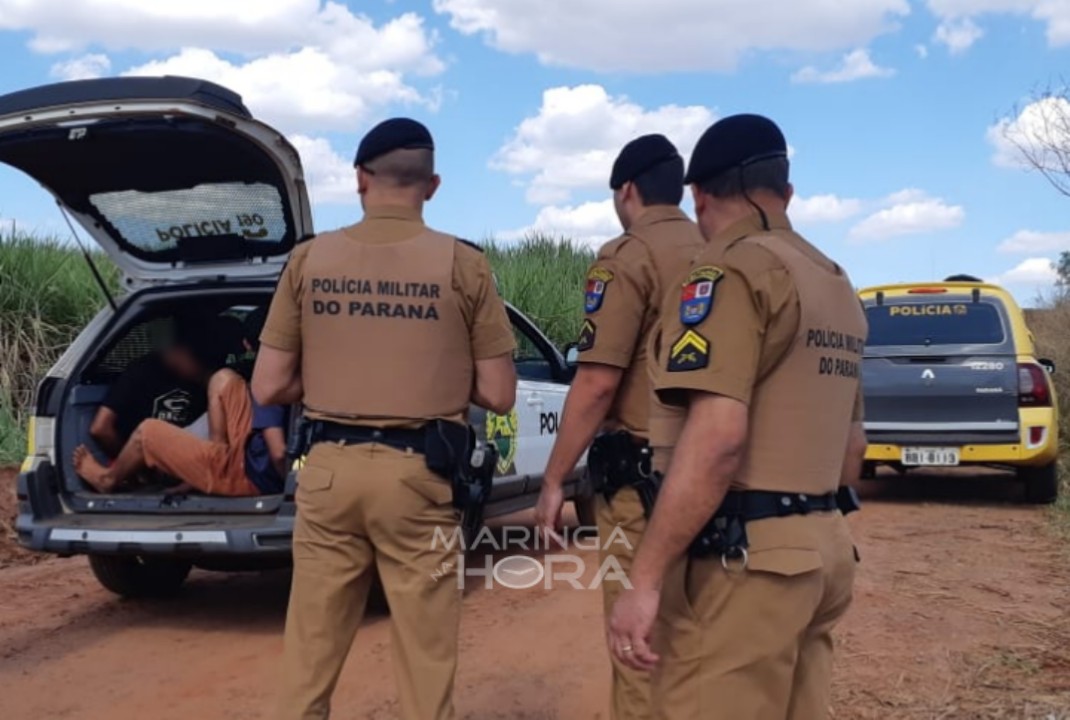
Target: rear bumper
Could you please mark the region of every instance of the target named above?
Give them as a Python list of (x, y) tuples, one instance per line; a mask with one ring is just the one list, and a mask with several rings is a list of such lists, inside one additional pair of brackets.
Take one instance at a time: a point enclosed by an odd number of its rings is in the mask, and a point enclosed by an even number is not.
[[(295, 507), (292, 500), (293, 486), (289, 484), (286, 499), (277, 512), (258, 514), (161, 514), (129, 512), (72, 512), (60, 501), (58, 476), (50, 462), (42, 461), (34, 464), (17, 479), (19, 510), (16, 527), (19, 544), (31, 550), (62, 555), (87, 554), (114, 554), (133, 555), (285, 558), (291, 555)], [(534, 507), (542, 478), (518, 477), (504, 482), (497, 482), (485, 511), (486, 520)], [(576, 470), (565, 486), (566, 499), (589, 495), (591, 490), (584, 474)]]
[[(903, 448), (921, 446), (958, 447), (962, 464), (1009, 465), (1027, 467), (1043, 466), (1055, 461), (1058, 457), (1059, 448), (1058, 423), (1055, 411), (1049, 408), (1029, 408), (1021, 411), (1019, 436), (1017, 442), (973, 443), (951, 443), (935, 434), (927, 437), (924, 433), (911, 433), (910, 442), (891, 442), (883, 441), (871, 442), (866, 451), (866, 460), (876, 462), (901, 462)], [(1032, 444), (1029, 439), (1035, 428), (1043, 428), (1043, 438), (1040, 443)]]
[(211, 555), (251, 557), (289, 557), (291, 550), (293, 527), (292, 518), (276, 517), (263, 519), (262, 524), (249, 525), (242, 519), (215, 518), (208, 522), (199, 522), (192, 519), (181, 528), (153, 529), (136, 528), (143, 518), (122, 515), (89, 517), (72, 515), (41, 522), (20, 513), (16, 526), (20, 544), (34, 551), (66, 555), (82, 554), (155, 555), (174, 557), (201, 557)]
[(16, 528), (19, 543), (30, 550), (61, 555), (88, 554), (181, 556), (186, 557), (221, 556), (262, 557), (288, 557), (291, 552), (294, 519), (292, 503), (286, 503), (279, 513), (259, 515), (167, 515), (104, 513), (68, 513), (60, 503), (53, 468), (46, 463), (20, 475), (17, 488), (19, 505)]

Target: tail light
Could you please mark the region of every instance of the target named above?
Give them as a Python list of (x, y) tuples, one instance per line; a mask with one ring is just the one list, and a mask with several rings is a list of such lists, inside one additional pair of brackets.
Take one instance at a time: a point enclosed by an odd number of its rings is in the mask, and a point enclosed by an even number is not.
[(1019, 405), (1025, 407), (1050, 407), (1052, 403), (1051, 394), (1046, 371), (1039, 365), (1028, 363), (1018, 364), (1019, 386)]

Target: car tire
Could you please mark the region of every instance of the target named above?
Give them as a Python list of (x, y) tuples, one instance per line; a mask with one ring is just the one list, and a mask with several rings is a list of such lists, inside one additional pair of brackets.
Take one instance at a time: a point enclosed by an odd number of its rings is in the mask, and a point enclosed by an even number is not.
[(1032, 504), (1050, 504), (1055, 502), (1058, 496), (1059, 482), (1057, 463), (1053, 462), (1048, 465), (1034, 468), (1023, 468), (1019, 470), (1019, 477), (1024, 481), (1026, 501)]
[(92, 572), (103, 587), (124, 598), (159, 598), (173, 596), (178, 592), (191, 571), (191, 563), (183, 561), (161, 558), (145, 558), (140, 556), (106, 555), (89, 555), (89, 562)]
[(877, 471), (877, 463), (873, 461), (865, 461), (862, 466), (861, 475), (861, 479), (866, 480), (872, 480), (876, 479)]

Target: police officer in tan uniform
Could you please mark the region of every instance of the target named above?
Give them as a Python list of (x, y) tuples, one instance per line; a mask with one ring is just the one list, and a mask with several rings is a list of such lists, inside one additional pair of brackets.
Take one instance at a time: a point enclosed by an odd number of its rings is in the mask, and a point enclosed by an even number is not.
[(833, 630), (851, 603), (856, 557), (843, 513), (857, 507), (846, 483), (858, 478), (865, 446), (859, 389), (860, 357), (867, 329), (860, 305), (845, 271), (792, 230), (786, 211), (792, 196), (784, 136), (766, 117), (744, 115), (727, 118), (710, 127), (696, 146), (685, 181), (692, 185), (700, 227), (712, 246), (698, 256), (676, 292), (667, 297), (654, 387), (663, 401), (686, 406), (686, 420), (630, 576), (634, 589), (623, 593), (612, 613), (608, 629), (612, 651), (629, 666), (654, 671), (654, 704), (661, 719), (817, 720), (828, 715)]
[[(646, 366), (646, 343), (660, 308), (665, 287), (686, 268), (704, 242), (697, 226), (678, 208), (683, 196), (684, 162), (671, 142), (662, 135), (645, 135), (627, 144), (616, 159), (610, 180), (614, 204), (625, 234), (603, 246), (587, 277), (585, 300), (586, 315), (578, 344), (580, 365), (565, 404), (560, 430), (547, 467), (536, 513), (537, 524), (548, 534), (559, 528), (564, 482), (599, 431), (604, 431), (589, 454), (588, 463), (603, 466), (598, 472), (606, 486), (598, 500), (598, 520), (603, 560), (613, 555), (626, 573), (646, 523), (645, 505), (652, 503), (651, 463), (647, 440), (652, 391)], [(652, 717), (649, 702), (649, 676), (614, 660), (611, 716), (616, 720), (641, 720)], [(601, 587), (607, 613), (623, 585), (609, 579)], [(615, 527), (623, 534), (610, 539)]]
[(452, 537), (458, 522), (449, 481), (428, 467), (433, 440), (447, 428), (464, 422), (470, 401), (500, 414), (510, 411), (515, 400), (514, 336), (487, 261), (477, 248), (424, 227), (421, 209), (439, 187), (431, 136), (424, 126), (410, 119), (392, 119), (374, 127), (360, 143), (355, 162), (364, 219), (356, 225), (320, 235), (296, 249), (279, 282), (262, 337), (262, 346), (252, 384), (258, 402), (274, 404), (302, 401), (312, 425), (312, 448), (298, 477), (297, 512), (293, 541), (294, 573), (286, 629), (280, 719), (328, 718), (331, 696), (362, 617), (375, 569), (381, 578), (392, 616), (392, 645), (401, 716), (407, 720), (442, 720), (455, 717), (452, 696), (456, 664), (460, 602), (455, 549), (434, 537)]

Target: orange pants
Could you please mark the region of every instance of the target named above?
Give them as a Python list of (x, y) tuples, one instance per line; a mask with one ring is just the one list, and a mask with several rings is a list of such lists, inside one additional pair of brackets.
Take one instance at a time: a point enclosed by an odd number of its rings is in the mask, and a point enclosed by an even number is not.
[(251, 496), (260, 494), (259, 489), (245, 475), (245, 446), (252, 429), (252, 405), (248, 387), (244, 380), (232, 371), (222, 370), (213, 377), (209, 387), (210, 403), (218, 402), (222, 410), (227, 439), (226, 443), (203, 440), (184, 430), (166, 422), (152, 419), (144, 421), (139, 427), (145, 460), (147, 466), (185, 482), (206, 494), (222, 496)]

